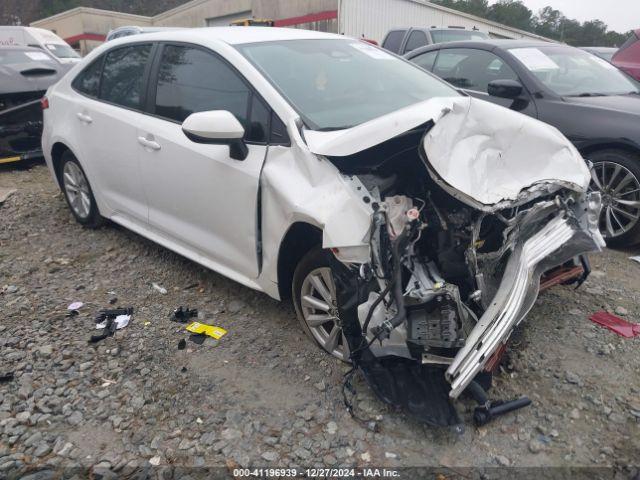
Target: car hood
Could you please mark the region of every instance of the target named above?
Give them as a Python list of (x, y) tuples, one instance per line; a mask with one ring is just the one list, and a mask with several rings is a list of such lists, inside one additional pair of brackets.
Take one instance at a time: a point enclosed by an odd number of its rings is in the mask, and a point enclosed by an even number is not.
[(327, 156), (349, 156), (381, 143), (423, 124), (427, 133), (422, 141), (421, 152), (431, 175), (443, 188), (460, 200), (482, 210), (489, 211), (528, 201), (537, 196), (563, 188), (585, 192), (590, 182), (590, 173), (578, 151), (556, 128), (503, 107), (469, 97), (433, 98), (349, 129), (327, 132), (304, 130), (304, 137), (312, 153)]
[(640, 95), (615, 95), (613, 96), (581, 97), (564, 97), (563, 100), (568, 103), (586, 106), (604, 110), (613, 111), (635, 115), (640, 115)]
[(51, 62), (30, 62), (26, 63), (4, 65), (0, 65), (0, 94), (5, 94), (34, 91), (46, 90), (48, 87), (57, 82), (68, 68), (61, 65), (57, 65)]

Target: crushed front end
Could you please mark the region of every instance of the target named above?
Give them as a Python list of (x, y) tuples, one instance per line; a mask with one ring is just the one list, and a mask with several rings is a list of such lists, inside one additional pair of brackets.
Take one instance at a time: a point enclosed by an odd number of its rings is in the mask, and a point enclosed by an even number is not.
[[(362, 193), (371, 206), (371, 221), (367, 236), (367, 259), (359, 262), (341, 257), (340, 247), (333, 249), (339, 264), (334, 270), (341, 321), (354, 365), (362, 371), (370, 386), (382, 400), (405, 410), (426, 423), (437, 425), (459, 424), (453, 401), (466, 391), (477, 397), (488, 386), (486, 366), (506, 343), (515, 327), (525, 318), (538, 296), (541, 274), (555, 267), (574, 265), (582, 255), (605, 246), (597, 225), (601, 205), (599, 193), (588, 193), (589, 171), (582, 159), (564, 137), (520, 115), (498, 111), (505, 126), (486, 126), (496, 110), (464, 100), (445, 110), (439, 120), (427, 122), (382, 143), (347, 156), (326, 156)], [(522, 148), (528, 134), (543, 142), (542, 148)]]

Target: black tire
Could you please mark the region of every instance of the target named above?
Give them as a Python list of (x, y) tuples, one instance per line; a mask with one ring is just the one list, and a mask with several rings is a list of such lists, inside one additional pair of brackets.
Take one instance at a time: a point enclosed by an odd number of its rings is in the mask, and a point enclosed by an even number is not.
[[(640, 186), (640, 154), (635, 154), (624, 150), (609, 149), (593, 152), (585, 157), (592, 162), (596, 168), (606, 162), (616, 164), (622, 167), (632, 174), (635, 178), (635, 182)], [(603, 231), (606, 240), (607, 246), (616, 248), (632, 246), (640, 242), (640, 219), (638, 219), (633, 227), (628, 229), (628, 231), (615, 236), (607, 235), (607, 231)], [(640, 201), (640, 192), (633, 194), (629, 194), (625, 199), (627, 200)], [(606, 208), (608, 200), (603, 192), (603, 210)], [(592, 189), (600, 190), (594, 182), (592, 182)]]
[[(94, 196), (91, 187), (82, 167), (74, 155), (69, 151), (62, 153), (59, 169), (60, 184), (70, 210), (78, 223), (89, 228), (97, 228), (101, 226), (105, 223), (106, 219), (101, 216)], [(64, 177), (67, 168), (76, 168), (80, 172), (86, 183), (87, 192), (89, 206), (86, 214), (82, 214), (73, 204), (73, 194), (67, 184)], [(68, 167), (67, 164), (74, 164)]]
[[(348, 347), (340, 354), (336, 354), (336, 350), (328, 350), (322, 342), (324, 333), (319, 329), (323, 327), (329, 338), (331, 327), (331, 321), (320, 327), (314, 327), (314, 333), (305, 319), (303, 312), (302, 297), (305, 280), (311, 273), (320, 269), (332, 269), (332, 253), (319, 247), (315, 247), (306, 254), (303, 257), (296, 267), (293, 277), (292, 286), (292, 297), (296, 315), (305, 334), (320, 348), (342, 360), (348, 361)], [(346, 343), (340, 327), (340, 338), (337, 350)], [(337, 310), (337, 303), (332, 306)]]

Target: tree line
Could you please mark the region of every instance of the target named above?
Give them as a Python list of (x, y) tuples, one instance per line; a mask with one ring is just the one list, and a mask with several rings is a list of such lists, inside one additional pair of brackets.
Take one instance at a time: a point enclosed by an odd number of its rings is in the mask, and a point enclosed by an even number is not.
[(490, 6), (488, 0), (431, 0), (431, 2), (523, 30), (534, 33), (575, 46), (603, 46), (620, 47), (633, 32), (620, 33), (608, 29), (607, 25), (600, 20), (592, 20), (583, 22), (568, 18), (560, 11), (548, 6), (539, 11), (537, 15), (524, 5), (521, 0), (499, 0)]

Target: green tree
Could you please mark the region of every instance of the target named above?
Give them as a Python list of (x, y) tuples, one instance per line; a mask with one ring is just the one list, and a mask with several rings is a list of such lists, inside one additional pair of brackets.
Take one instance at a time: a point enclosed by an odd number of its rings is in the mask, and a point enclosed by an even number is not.
[(529, 9), (519, 0), (499, 0), (488, 8), (488, 19), (520, 29), (528, 31), (533, 31), (534, 23), (533, 12)]

